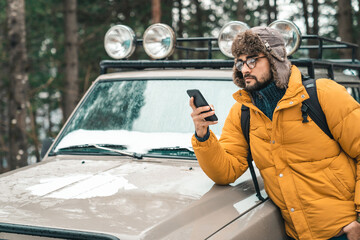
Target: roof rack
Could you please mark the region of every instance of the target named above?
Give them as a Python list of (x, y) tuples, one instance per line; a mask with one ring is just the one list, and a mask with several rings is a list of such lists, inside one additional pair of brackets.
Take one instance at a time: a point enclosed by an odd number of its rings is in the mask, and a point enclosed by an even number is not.
[(323, 57), (323, 50), (326, 49), (351, 49), (352, 51), (352, 58), (351, 60), (354, 64), (356, 61), (356, 56), (358, 45), (356, 44), (350, 43), (343, 41), (339, 41), (324, 37), (323, 37), (316, 35), (305, 35), (301, 37), (304, 41), (305, 39), (312, 40), (316, 40), (318, 41), (318, 45), (308, 45), (300, 46), (299, 49), (317, 49), (319, 50), (318, 55), (318, 59), (322, 59)]
[[(197, 69), (206, 68), (231, 68), (234, 63), (232, 59), (225, 60), (216, 59), (212, 59), (212, 53), (216, 51), (220, 51), (218, 47), (213, 47), (213, 43), (217, 43), (218, 39), (213, 37), (193, 37), (191, 38), (179, 38), (175, 40), (178, 42), (176, 49), (186, 52), (186, 57), (188, 58), (190, 52), (207, 52), (207, 59), (193, 59), (171, 60), (104, 60), (100, 62), (101, 74), (107, 73), (107, 69), (115, 69), (120, 71), (123, 69), (139, 69), (137, 70), (152, 68), (179, 68), (193, 68)], [(318, 59), (313, 59), (309, 58), (303, 59), (293, 59), (289, 58), (294, 65), (301, 67), (307, 67), (309, 76), (313, 78), (315, 77), (315, 68), (327, 69), (329, 78), (334, 80), (334, 69), (349, 69), (356, 70), (358, 78), (360, 79), (360, 61), (356, 59), (357, 44), (348, 43), (343, 41), (339, 41), (315, 35), (303, 35), (302, 40), (310, 39), (317, 40), (318, 45), (303, 45), (298, 49), (318, 49)], [(323, 59), (323, 52), (327, 49), (351, 49), (352, 53), (352, 59)], [(207, 42), (207, 47), (202, 48), (196, 47), (186, 47), (179, 44), (186, 42)], [(143, 46), (142, 45), (143, 40), (137, 40), (137, 45)]]

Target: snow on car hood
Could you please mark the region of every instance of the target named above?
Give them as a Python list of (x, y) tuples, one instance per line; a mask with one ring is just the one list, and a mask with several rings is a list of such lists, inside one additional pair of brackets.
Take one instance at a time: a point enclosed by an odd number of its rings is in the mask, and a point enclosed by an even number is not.
[[(211, 224), (215, 228), (220, 228), (246, 211), (256, 203), (256, 199), (251, 188), (252, 182), (246, 181), (249, 176), (241, 177), (236, 187), (226, 186), (216, 186), (203, 172), (195, 161), (173, 162), (143, 161), (133, 160), (123, 157), (106, 157), (106, 161), (87, 159), (70, 159), (64, 160), (65, 156), (59, 156), (52, 160), (14, 171), (0, 177), (0, 184), (2, 191), (0, 198), (0, 222), (18, 224), (96, 232), (111, 234), (122, 239), (153, 238), (157, 239), (166, 237), (183, 238), (185, 229), (193, 229), (193, 224), (200, 224), (204, 226)], [(201, 231), (190, 233), (203, 238), (213, 233), (214, 229), (201, 227)], [(226, 214), (220, 213), (226, 210)]]
[(122, 130), (109, 130), (105, 131), (89, 130), (77, 130), (70, 133), (64, 137), (56, 147), (55, 151), (58, 151), (59, 149), (68, 147), (76, 145), (93, 144), (107, 144), (122, 145), (127, 146), (127, 150), (133, 152), (142, 153), (146, 153), (148, 150), (156, 148), (173, 147), (179, 147), (192, 148), (191, 142), (191, 138), (194, 133), (177, 133), (161, 132), (157, 133), (145, 132), (141, 132)]

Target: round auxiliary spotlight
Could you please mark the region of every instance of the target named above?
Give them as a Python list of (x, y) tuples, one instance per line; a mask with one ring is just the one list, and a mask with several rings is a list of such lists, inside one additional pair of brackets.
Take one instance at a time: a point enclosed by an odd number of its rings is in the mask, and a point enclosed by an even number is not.
[(136, 39), (134, 31), (130, 28), (124, 25), (115, 25), (109, 29), (105, 35), (104, 42), (104, 46), (106, 51), (109, 56), (115, 59), (122, 59), (130, 57), (133, 53), (136, 47)]
[(233, 56), (231, 50), (232, 45), (233, 41), (238, 33), (245, 31), (250, 27), (245, 23), (238, 21), (231, 21), (223, 26), (220, 31), (218, 38), (218, 44), (221, 52), (228, 57), (233, 58)]
[(299, 29), (296, 24), (290, 21), (286, 20), (277, 20), (268, 25), (270, 26), (269, 27), (276, 29), (283, 35), (285, 41), (285, 45), (286, 51), (288, 56), (292, 55), (300, 46), (301, 42), (301, 33)]
[(144, 33), (143, 38), (143, 45), (144, 49), (148, 56), (149, 56), (153, 59), (162, 59), (167, 57), (171, 55), (174, 51), (176, 44), (176, 37), (174, 32), (171, 27), (165, 24), (158, 23), (152, 25), (148, 27)]

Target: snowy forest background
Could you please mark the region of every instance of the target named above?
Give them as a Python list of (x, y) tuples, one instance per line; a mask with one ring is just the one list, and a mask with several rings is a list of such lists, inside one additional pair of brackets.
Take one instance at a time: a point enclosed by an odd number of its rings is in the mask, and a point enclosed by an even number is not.
[[(153, 23), (160, 22), (172, 26), (178, 37), (189, 37), (210, 36), (215, 37), (222, 26), (229, 21), (238, 20), (245, 22), (250, 26), (266, 25), (277, 19), (292, 20), (300, 27), (302, 34), (320, 35), (360, 45), (360, 31), (359, 27), (360, 17), (360, 0), (261, 0), (257, 1), (233, 0), (92, 0), (85, 1), (68, 0), (1, 0), (0, 5), (0, 165), (0, 173), (40, 161), (41, 142), (48, 137), (55, 137), (83, 94), (99, 74), (99, 61), (108, 59), (103, 46), (103, 38), (107, 30), (114, 24), (126, 24), (134, 30), (139, 39), (147, 27)], [(351, 58), (350, 52), (336, 52), (328, 58)], [(149, 59), (142, 51), (137, 50), (131, 59)], [(184, 57), (179, 53), (175, 53), (171, 58), (178, 59)], [(308, 57), (317, 56), (310, 52)], [(360, 50), (356, 57), (360, 60)], [(226, 58), (220, 54), (215, 56)]]

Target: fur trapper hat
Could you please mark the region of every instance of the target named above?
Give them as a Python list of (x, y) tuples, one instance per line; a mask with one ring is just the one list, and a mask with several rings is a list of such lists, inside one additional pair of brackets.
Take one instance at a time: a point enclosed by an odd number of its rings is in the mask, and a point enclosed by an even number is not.
[[(280, 32), (272, 28), (266, 27), (255, 27), (238, 34), (233, 42), (232, 47), (232, 53), (235, 58), (239, 58), (239, 56), (243, 54), (248, 55), (255, 55), (262, 53), (266, 56), (270, 63), (273, 78), (275, 82), (277, 87), (282, 88), (287, 87), (291, 71), (291, 64), (287, 57), (285, 47), (285, 43), (283, 37)], [(245, 82), (242, 73), (236, 69), (234, 65), (233, 72), (233, 80), (235, 84), (241, 88), (245, 88)]]

